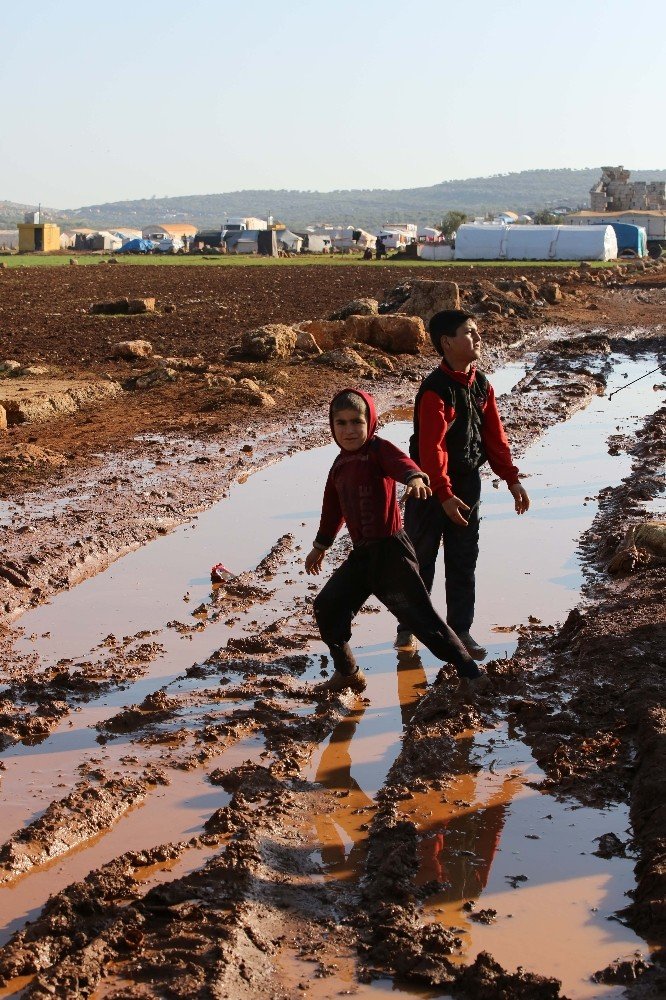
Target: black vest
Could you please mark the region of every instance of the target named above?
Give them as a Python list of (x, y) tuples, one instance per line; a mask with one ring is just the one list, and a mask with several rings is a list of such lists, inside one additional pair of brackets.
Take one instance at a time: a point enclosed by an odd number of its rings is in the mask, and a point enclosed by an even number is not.
[(414, 407), (414, 431), (410, 439), (409, 455), (420, 466), (418, 447), (419, 435), (419, 407), (423, 393), (429, 390), (434, 392), (455, 411), (455, 419), (446, 432), (445, 440), (448, 457), (448, 475), (461, 476), (476, 470), (488, 460), (482, 443), (481, 429), (483, 417), (482, 410), (487, 400), (489, 383), (487, 377), (477, 369), (474, 380), (470, 386), (463, 385), (445, 373), (439, 366), (425, 378), (418, 391)]

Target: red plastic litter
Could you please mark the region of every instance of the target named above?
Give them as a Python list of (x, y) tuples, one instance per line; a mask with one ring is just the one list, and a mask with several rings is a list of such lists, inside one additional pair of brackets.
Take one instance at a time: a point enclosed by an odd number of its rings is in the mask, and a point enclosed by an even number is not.
[(223, 563), (216, 563), (211, 570), (211, 582), (216, 583), (223, 582), (231, 580), (235, 576)]

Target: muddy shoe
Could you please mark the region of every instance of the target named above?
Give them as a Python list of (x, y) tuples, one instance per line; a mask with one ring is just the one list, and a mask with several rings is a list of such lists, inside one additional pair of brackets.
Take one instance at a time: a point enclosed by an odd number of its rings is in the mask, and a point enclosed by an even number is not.
[(318, 690), (322, 692), (340, 692), (344, 690), (350, 689), (357, 692), (361, 692), (365, 689), (367, 682), (363, 671), (359, 666), (354, 673), (350, 674), (343, 673), (336, 669), (330, 679), (318, 686)]
[(459, 690), (467, 696), (475, 697), (482, 693), (489, 695), (492, 693), (492, 683), (485, 669), (481, 668), (479, 675), (473, 678), (461, 677), (460, 680)]
[(487, 655), (487, 650), (474, 640), (469, 631), (456, 633), (458, 638), (471, 657), (476, 660), (483, 660)]
[(417, 649), (417, 642), (415, 636), (407, 630), (401, 630), (397, 632), (396, 639), (394, 643), (394, 647), (398, 652), (407, 653), (415, 653)]

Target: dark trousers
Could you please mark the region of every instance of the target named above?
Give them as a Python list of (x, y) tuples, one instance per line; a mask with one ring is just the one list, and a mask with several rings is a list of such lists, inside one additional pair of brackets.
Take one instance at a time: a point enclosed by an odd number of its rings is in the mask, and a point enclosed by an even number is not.
[[(474, 618), (475, 598), (475, 572), (479, 549), (479, 510), (478, 505), (470, 517), (468, 527), (458, 526), (444, 512), (440, 501), (434, 496), (425, 501), (409, 497), (405, 505), (405, 529), (414, 547), (418, 561), (421, 575), (429, 594), (432, 590), (438, 552), (443, 542), (447, 612), (446, 619), (453, 632), (460, 633), (469, 631)], [(479, 501), (481, 493), (481, 477), (478, 471), (463, 477), (452, 478), (453, 493), (471, 507)], [(400, 627), (411, 630), (406, 622), (400, 620)]]
[(351, 637), (352, 620), (372, 594), (440, 660), (452, 663), (460, 676), (474, 677), (479, 674), (478, 668), (452, 631), (435, 611), (419, 572), (418, 562), (412, 544), (403, 530), (388, 538), (354, 548), (348, 558), (333, 574), (314, 601), (314, 613), (323, 641), (329, 646), (336, 668), (345, 673), (353, 672), (355, 664), (347, 645)]

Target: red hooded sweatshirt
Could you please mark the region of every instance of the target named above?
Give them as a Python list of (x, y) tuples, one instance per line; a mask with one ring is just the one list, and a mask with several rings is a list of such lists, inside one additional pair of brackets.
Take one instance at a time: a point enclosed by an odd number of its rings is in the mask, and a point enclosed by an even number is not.
[(333, 405), (342, 392), (352, 392), (361, 397), (367, 406), (368, 437), (362, 447), (354, 451), (341, 450), (330, 469), (324, 492), (321, 519), (315, 542), (318, 546), (329, 547), (345, 522), (354, 546), (390, 537), (403, 527), (396, 494), (396, 481), (405, 484), (418, 475), (427, 483), (428, 478), (405, 453), (389, 442), (375, 435), (377, 421), (374, 400), (369, 394), (357, 389), (344, 389), (333, 398), (329, 412), (329, 419), (334, 440)]

